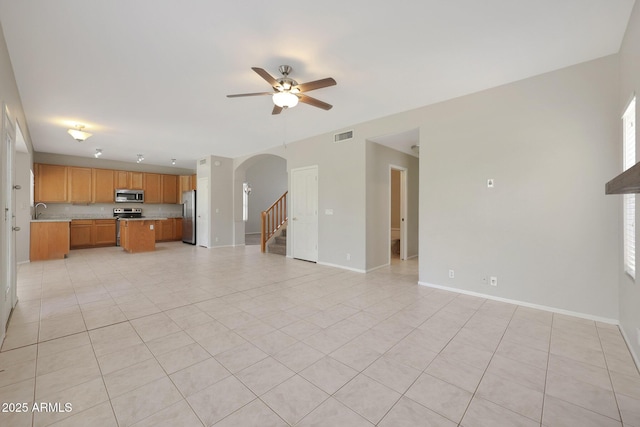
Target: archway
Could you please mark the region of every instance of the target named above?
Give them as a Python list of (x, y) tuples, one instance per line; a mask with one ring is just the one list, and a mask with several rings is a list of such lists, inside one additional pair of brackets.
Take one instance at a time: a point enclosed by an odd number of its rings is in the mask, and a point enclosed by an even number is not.
[[(244, 245), (246, 241), (245, 236), (253, 236), (260, 233), (260, 212), (266, 209), (282, 195), (288, 189), (287, 160), (277, 155), (267, 154), (260, 154), (247, 159), (238, 166), (234, 173), (234, 245)], [(245, 198), (245, 189), (243, 184), (249, 183), (252, 192)], [(248, 201), (248, 206), (245, 206), (244, 201)]]

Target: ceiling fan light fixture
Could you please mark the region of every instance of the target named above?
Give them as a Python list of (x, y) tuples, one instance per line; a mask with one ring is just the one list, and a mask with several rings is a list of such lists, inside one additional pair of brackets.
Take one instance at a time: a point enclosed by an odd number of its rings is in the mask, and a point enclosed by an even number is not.
[(83, 125), (76, 124), (74, 129), (68, 129), (68, 132), (75, 140), (79, 142), (83, 142), (88, 138), (92, 136), (92, 134), (84, 131), (82, 130), (86, 127)]
[(275, 105), (282, 108), (290, 108), (295, 107), (298, 103), (299, 99), (296, 95), (287, 91), (282, 92), (278, 92), (273, 94), (272, 98)]

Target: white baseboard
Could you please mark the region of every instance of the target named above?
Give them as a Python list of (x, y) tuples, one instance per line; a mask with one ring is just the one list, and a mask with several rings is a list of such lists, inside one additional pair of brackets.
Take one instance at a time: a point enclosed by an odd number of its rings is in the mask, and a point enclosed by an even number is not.
[(379, 269), (390, 266), (390, 263), (386, 263), (366, 270), (365, 272), (367, 273), (372, 272)]
[(621, 333), (626, 343), (630, 353), (635, 363), (638, 370), (640, 370), (640, 358), (635, 352), (633, 348), (630, 344), (632, 342), (622, 327), (619, 327)]
[(367, 271), (362, 269), (358, 269), (345, 266), (331, 263), (329, 263), (318, 261), (317, 264), (325, 266), (338, 268), (350, 271), (361, 273), (366, 273)]
[(425, 286), (444, 290), (477, 297), (508, 303), (555, 313), (567, 315), (614, 325), (619, 325), (619, 320), (608, 318), (567, 310), (537, 304), (529, 303), (524, 301), (509, 299), (456, 288), (438, 285), (419, 281), (418, 284)]
[(409, 259), (417, 258), (418, 256), (418, 254), (415, 254), (407, 257), (407, 261)]
[(28, 264), (30, 263), (30, 260), (25, 260), (27, 261), (23, 261), (17, 262), (17, 265)]

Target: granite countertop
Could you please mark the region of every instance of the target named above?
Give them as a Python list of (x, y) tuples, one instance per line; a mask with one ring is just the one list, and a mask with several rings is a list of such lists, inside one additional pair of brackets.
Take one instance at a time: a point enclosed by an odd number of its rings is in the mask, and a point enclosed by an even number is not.
[(51, 223), (56, 222), (71, 222), (71, 219), (65, 219), (61, 218), (59, 219), (33, 219), (29, 222), (37, 222), (42, 223), (47, 222)]

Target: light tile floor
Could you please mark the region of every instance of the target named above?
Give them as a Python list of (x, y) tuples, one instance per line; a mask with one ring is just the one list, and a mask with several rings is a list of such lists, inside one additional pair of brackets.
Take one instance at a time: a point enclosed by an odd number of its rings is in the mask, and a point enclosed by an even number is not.
[[(608, 426), (640, 426), (640, 377), (617, 326), (417, 286), (417, 260), (398, 262), (366, 275), (260, 253), (257, 246), (208, 250), (179, 243), (159, 243), (157, 252), (131, 255), (116, 248), (73, 250), (67, 260), (21, 264), (19, 271), (19, 297), (0, 356), (0, 426), (288, 426)], [(60, 403), (62, 410), (33, 411), (33, 403)], [(26, 412), (16, 412), (16, 403), (27, 403)], [(73, 410), (65, 413), (63, 404), (70, 403)]]

